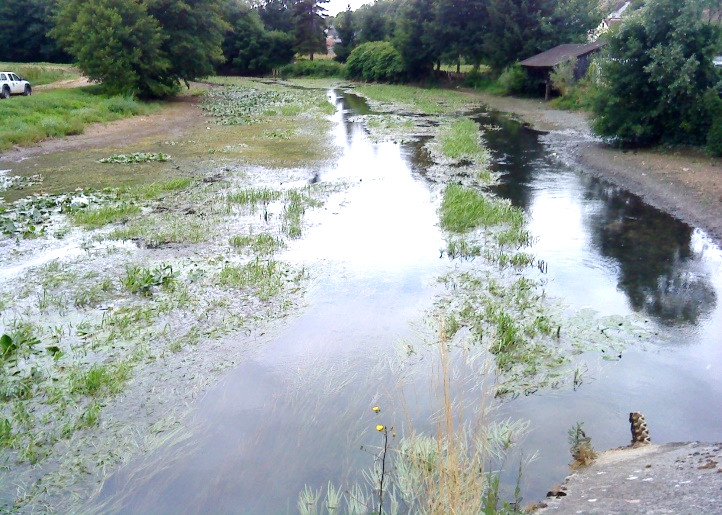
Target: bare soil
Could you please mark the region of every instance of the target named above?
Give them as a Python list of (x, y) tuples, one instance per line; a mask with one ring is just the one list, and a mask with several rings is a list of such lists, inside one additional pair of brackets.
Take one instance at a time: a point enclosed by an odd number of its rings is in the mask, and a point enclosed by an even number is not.
[(722, 243), (722, 159), (707, 156), (700, 151), (688, 150), (648, 149), (629, 151), (612, 148), (592, 136), (587, 113), (555, 110), (540, 100), (500, 97), (474, 92), (482, 101), (493, 109), (510, 114), (540, 131), (546, 131), (556, 140), (567, 142), (566, 149), (574, 164), (586, 172), (605, 179), (638, 195), (648, 203), (675, 216), (686, 223), (704, 230), (718, 244)]
[(57, 152), (76, 151), (96, 148), (124, 146), (146, 138), (163, 136), (168, 138), (179, 137), (189, 128), (203, 122), (202, 112), (196, 107), (200, 97), (181, 96), (167, 102), (161, 111), (150, 115), (138, 116), (110, 122), (88, 125), (83, 134), (59, 138), (47, 139), (35, 145), (26, 147), (18, 147), (0, 154), (0, 162), (19, 162), (28, 158)]

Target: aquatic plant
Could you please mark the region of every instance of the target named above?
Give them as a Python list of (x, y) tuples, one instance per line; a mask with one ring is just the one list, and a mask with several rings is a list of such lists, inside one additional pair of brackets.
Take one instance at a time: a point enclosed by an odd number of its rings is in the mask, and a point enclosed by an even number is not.
[(125, 164), (134, 164), (152, 162), (163, 162), (168, 161), (171, 157), (170, 155), (162, 153), (153, 153), (136, 152), (128, 154), (118, 154), (105, 158), (99, 159), (99, 163)]
[(584, 467), (590, 465), (598, 455), (591, 445), (591, 438), (587, 436), (583, 428), (583, 422), (577, 422), (568, 432), (568, 437), (570, 446), (570, 451), (574, 460), (572, 464), (573, 468)]
[(176, 281), (176, 275), (173, 271), (172, 266), (168, 265), (164, 265), (153, 268), (153, 269), (135, 266), (131, 266), (127, 268), (125, 276), (121, 280), (121, 286), (132, 293), (150, 296), (154, 287), (161, 287), (168, 288)]

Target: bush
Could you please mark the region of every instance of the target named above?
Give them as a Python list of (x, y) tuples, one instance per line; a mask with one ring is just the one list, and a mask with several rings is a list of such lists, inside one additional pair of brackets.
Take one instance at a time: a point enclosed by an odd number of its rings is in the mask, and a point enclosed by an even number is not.
[(707, 137), (707, 150), (714, 156), (722, 157), (722, 99), (715, 89), (710, 88), (705, 95), (704, 100), (706, 110), (711, 116), (711, 125)]
[(517, 63), (506, 68), (502, 73), (497, 80), (497, 85), (501, 93), (506, 95), (521, 94), (527, 94), (532, 90), (533, 86), (525, 70), (521, 65)]
[(355, 48), (350, 54), (347, 61), (346, 70), (347, 77), (351, 79), (378, 82), (400, 82), (403, 70), (403, 65), (400, 53), (388, 42), (367, 42)]
[(303, 60), (295, 63), (284, 66), (280, 68), (279, 72), (282, 77), (338, 77), (340, 78), (344, 76), (344, 66), (337, 62), (330, 60), (317, 60), (313, 61), (307, 60)]

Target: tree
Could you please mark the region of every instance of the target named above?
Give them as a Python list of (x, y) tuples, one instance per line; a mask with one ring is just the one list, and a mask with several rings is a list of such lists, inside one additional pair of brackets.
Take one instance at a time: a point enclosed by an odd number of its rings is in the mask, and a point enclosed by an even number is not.
[(434, 45), (432, 29), (434, 18), (433, 4), (427, 0), (405, 0), (399, 9), (398, 19), (394, 36), (394, 45), (401, 55), (406, 75), (410, 78), (415, 79), (426, 77), (430, 74), (439, 55), (438, 48)]
[(56, 25), (51, 34), (75, 57), (78, 67), (93, 81), (102, 83), (105, 89), (113, 93), (136, 94), (142, 97), (163, 97), (178, 92), (180, 80), (186, 82), (211, 74), (215, 63), (222, 61), (221, 41), (227, 26), (220, 16), (217, 0), (59, 0), (59, 10), (55, 19)]
[(165, 96), (177, 90), (177, 86), (168, 74), (170, 62), (160, 49), (165, 38), (157, 21), (149, 15), (144, 4), (135, 1), (119, 0), (63, 0), (52, 33), (76, 59), (76, 64), (91, 81), (102, 83), (111, 94), (136, 94), (149, 97)]
[(334, 24), (335, 28), (341, 43), (334, 46), (334, 51), (336, 55), (335, 59), (341, 63), (345, 62), (353, 49), (357, 46), (356, 41), (356, 31), (354, 15), (349, 5), (347, 9), (344, 13), (340, 13), (335, 19)]
[(70, 61), (70, 56), (61, 50), (55, 40), (47, 36), (48, 31), (53, 27), (52, 11), (55, 6), (55, 1), (31, 0), (3, 0), (0, 4), (0, 41), (4, 42), (2, 60), (17, 62), (60, 62), (65, 63)]
[(258, 11), (265, 28), (272, 31), (279, 31), (291, 34), (295, 32), (295, 28), (294, 13), (291, 0), (267, 0), (258, 7)]
[(507, 66), (563, 43), (580, 43), (585, 41), (589, 32), (601, 22), (602, 18), (598, 0), (488, 0), (487, 9), (488, 16), (484, 50), (486, 60), (495, 70), (500, 71)]
[(328, 3), (329, 0), (297, 0), (293, 7), (294, 11), (296, 42), (296, 48), (299, 53), (309, 55), (309, 59), (312, 60), (315, 53), (326, 53), (325, 33), (324, 35), (325, 23), (324, 18), (325, 8), (321, 5)]
[(245, 2), (231, 2), (226, 8), (225, 17), (232, 27), (227, 33), (223, 45), (223, 52), (226, 59), (223, 71), (244, 75), (254, 75), (265, 74), (275, 68), (291, 62), (295, 54), (294, 44), (295, 40), (293, 35), (277, 31), (267, 31), (257, 11), (252, 9)]
[(183, 81), (188, 85), (188, 81), (214, 74), (214, 66), (223, 62), (223, 55), (221, 47), (228, 26), (222, 17), (219, 0), (143, 0), (149, 14), (158, 21), (165, 37), (161, 48), (171, 64), (166, 74)]
[(692, 144), (704, 143), (715, 115), (710, 100), (705, 101), (705, 96), (710, 90), (719, 97), (720, 77), (713, 66), (712, 58), (720, 48), (720, 27), (704, 17), (705, 0), (657, 0), (648, 3), (636, 14), (628, 19), (611, 35), (607, 49), (608, 58), (602, 62), (602, 86), (593, 106), (594, 115), (593, 128), (600, 135), (633, 145), (648, 145), (662, 142)]

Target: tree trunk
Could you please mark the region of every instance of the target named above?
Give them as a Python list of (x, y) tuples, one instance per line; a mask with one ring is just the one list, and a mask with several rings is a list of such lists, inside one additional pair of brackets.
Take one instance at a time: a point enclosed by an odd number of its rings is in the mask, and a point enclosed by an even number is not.
[(309, 60), (312, 61), (314, 60), (314, 54), (312, 51), (309, 55)]

